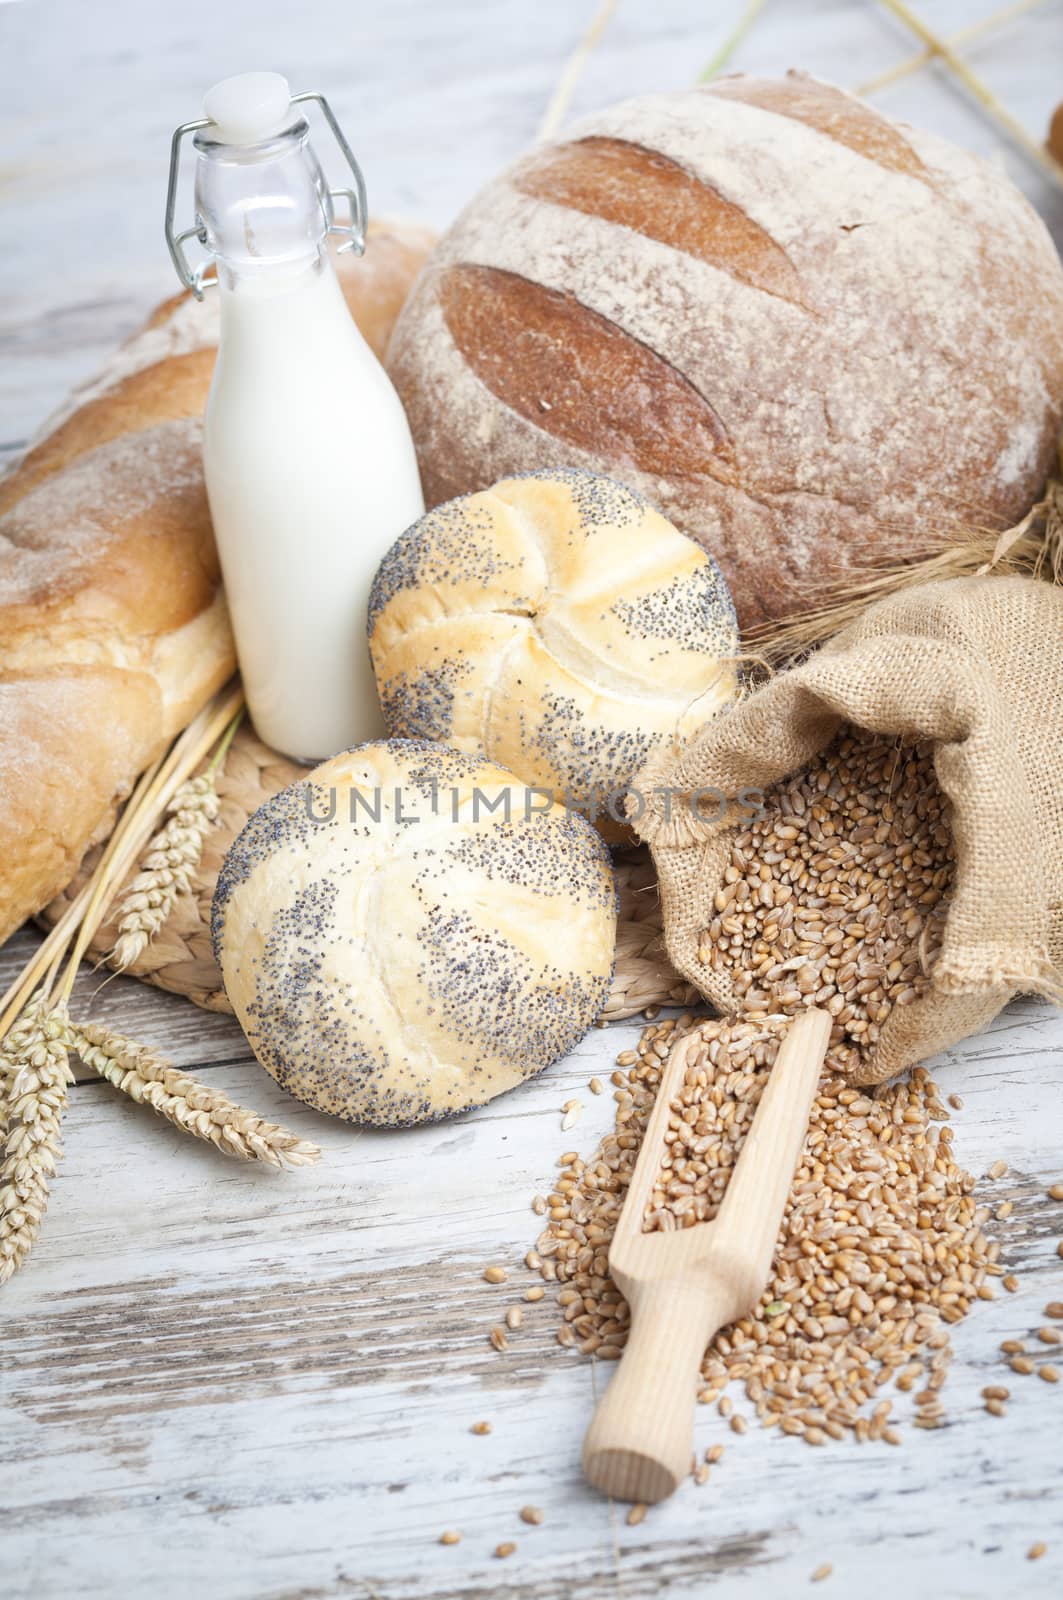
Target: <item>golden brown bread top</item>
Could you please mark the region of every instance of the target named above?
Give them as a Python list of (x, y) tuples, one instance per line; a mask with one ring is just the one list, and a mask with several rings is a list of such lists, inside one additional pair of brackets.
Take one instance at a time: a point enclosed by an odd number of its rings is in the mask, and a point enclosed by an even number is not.
[(0, 941), (69, 882), (96, 830), (109, 819), (113, 801), (126, 793), (134, 777), (153, 757), (162, 719), (158, 689), (152, 677), (106, 667), (75, 666), (39, 671), (26, 678), (0, 673)]
[(782, 79), (767, 79), (738, 74), (717, 80), (704, 91), (721, 98), (731, 98), (795, 121), (800, 122), (884, 168), (925, 180), (929, 177), (927, 169), (914, 148), (896, 126), (865, 103), (827, 83), (798, 72), (790, 72)]
[(132, 433), (137, 433), (163, 422), (202, 417), (216, 354), (213, 346), (173, 356), (130, 374), (87, 402), (26, 452), (16, 471), (0, 482), (0, 517), (43, 480), (62, 469), (81, 455)]
[[(447, 268), (438, 287), (444, 318), (455, 343), (464, 350), (472, 369), (499, 400), (559, 438), (583, 449), (608, 449), (646, 473), (727, 476), (732, 452), (723, 426), (710, 405), (669, 363), (567, 293), (542, 288), (515, 274), (472, 265)], [(654, 396), (650, 416), (631, 404), (639, 393)], [(588, 407), (587, 392), (593, 385), (598, 404)]]
[(201, 469), (201, 424), (196, 420), (160, 421), (147, 429), (122, 434), (78, 455), (61, 473), (51, 474), (17, 501), (0, 522), (0, 661), (6, 669), (69, 659), (83, 646), (97, 658), (125, 657), (142, 640), (185, 625), (213, 602), (220, 580)]
[(261, 1064), (286, 1090), (328, 1114), (375, 1126), (400, 1126), (452, 1115), (496, 1097), (564, 1054), (593, 1024), (608, 994), (615, 944), (616, 892), (609, 855), (589, 825), (559, 806), (526, 810), (523, 785), (494, 762), (432, 742), (400, 740), (364, 744), (323, 764), (268, 801), (253, 815), (231, 847), (217, 881), (212, 911), (212, 940), (231, 1003)]
[(522, 165), (513, 182), (523, 193), (633, 229), (729, 273), (751, 285), (801, 304), (800, 284), (791, 260), (770, 234), (737, 205), (666, 156), (620, 139), (591, 136), (549, 148)]
[(620, 797), (652, 749), (688, 738), (732, 700), (736, 691), (738, 638), (733, 605), (716, 564), (640, 497), (610, 478), (570, 471), (529, 474), (433, 509), (399, 537), (379, 568), (370, 598), (370, 650), (386, 725), (392, 737), (426, 738), (484, 754), (524, 781), (571, 803), (621, 820)]
[(428, 504), (442, 503), (518, 473), (576, 467), (621, 478), (719, 559), (744, 626), (823, 603), (833, 586), (873, 567), (928, 556), (963, 528), (1003, 528), (1025, 514), (1050, 468), (1063, 419), (1063, 270), (1042, 222), (1003, 175), (942, 140), (895, 124), (839, 89), (793, 73), (778, 81), (744, 78), (631, 100), (593, 115), (562, 142), (531, 153), (494, 181), (446, 233), (400, 316), (387, 362), (412, 424)]

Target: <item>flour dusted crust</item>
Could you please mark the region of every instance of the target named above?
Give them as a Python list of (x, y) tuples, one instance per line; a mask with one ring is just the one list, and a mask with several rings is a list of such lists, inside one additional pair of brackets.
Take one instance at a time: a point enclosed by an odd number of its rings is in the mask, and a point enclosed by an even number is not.
[(320, 1110), (362, 1124), (397, 1126), (439, 1118), (488, 1101), (562, 1056), (596, 1020), (607, 996), (613, 964), (616, 899), (608, 853), (590, 825), (555, 806), (544, 812), (512, 775), (486, 760), (428, 742), (402, 740), (363, 745), (325, 763), (259, 808), (235, 841), (218, 876), (211, 933), (228, 995), (260, 1062), (282, 1087)]
[(433, 738), (488, 757), (559, 798), (622, 816), (621, 803), (631, 777), (659, 744), (694, 732), (735, 696), (738, 640), (733, 604), (716, 564), (636, 493), (609, 478), (573, 470), (513, 478), (435, 509), (401, 536), (380, 567), (369, 601), (370, 647), (387, 729), (393, 736)]
[(1046, 475), (1063, 418), (1063, 271), (1044, 226), (1010, 182), (991, 167), (940, 139), (891, 122), (842, 91), (795, 73), (777, 81), (744, 77), (628, 101), (584, 121), (562, 142), (537, 150), (489, 185), (441, 240), (398, 322), (389, 351), (389, 369), (410, 416), (430, 505), (526, 470), (575, 465), (621, 477), (718, 558), (744, 625), (814, 604), (851, 570), (923, 556), (959, 527), (1007, 526), (1025, 512)]
[[(67, 885), (88, 846), (145, 765), (232, 674), (235, 658), (202, 476), (201, 427), (218, 338), (217, 305), (209, 293), (201, 304), (185, 295), (168, 300), (48, 424), (17, 467), (0, 481), (0, 941)], [(339, 276), (355, 319), (378, 355), (432, 237), (420, 228), (377, 225), (364, 258), (338, 257)]]

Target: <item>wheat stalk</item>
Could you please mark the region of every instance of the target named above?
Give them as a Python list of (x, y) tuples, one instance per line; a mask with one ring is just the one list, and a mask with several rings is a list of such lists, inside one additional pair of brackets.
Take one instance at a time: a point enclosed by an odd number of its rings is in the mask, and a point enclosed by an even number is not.
[(220, 804), (213, 773), (205, 773), (180, 785), (167, 805), (168, 820), (152, 839), (141, 862), (141, 868), (121, 898), (117, 910), (119, 935), (107, 960), (121, 972), (134, 963), (166, 923), (180, 894), (191, 892), (193, 874), (200, 861), (206, 836), (217, 820)]
[(221, 691), (181, 734), (165, 757), (158, 760), (140, 777), (87, 885), (0, 1000), (0, 1040), (4, 1039), (45, 974), (70, 952), (67, 968), (57, 991), (57, 999), (68, 1002), (80, 962), (105, 916), (116, 891), (150, 837), (159, 812), (243, 709), (242, 690), (238, 688)]
[(219, 1091), (205, 1086), (150, 1050), (125, 1037), (95, 1024), (85, 1023), (73, 1027), (73, 1044), (84, 1063), (137, 1103), (147, 1104), (181, 1131), (215, 1145), (222, 1152), (241, 1160), (257, 1160), (276, 1166), (301, 1167), (319, 1160), (319, 1147), (235, 1104)]
[(605, 30), (616, 7), (617, 0), (601, 0), (599, 5), (584, 36), (567, 61), (542, 118), (537, 135), (538, 141), (543, 142), (555, 137), (564, 119), (580, 76), (589, 58)]
[(221, 803), (217, 791), (217, 775), (245, 712), (242, 705), (230, 722), (205, 772), (180, 784), (166, 804), (169, 820), (149, 843), (138, 874), (123, 895), (116, 912), (120, 934), (107, 959), (120, 973), (132, 965), (166, 924), (180, 894), (191, 892), (193, 875), (201, 859), (206, 836), (217, 820)]
[(763, 6), (763, 0), (748, 0), (744, 10), (738, 21), (717, 52), (698, 76), (698, 82), (709, 82), (718, 77), (744, 41), (746, 36), (752, 28)]
[(906, 0), (880, 0), (883, 4), (920, 38), (927, 50), (944, 62), (955, 76), (1017, 145), (1050, 176), (1058, 187), (1063, 187), (1063, 168), (1050, 152), (1039, 144), (956, 52), (948, 41), (938, 35), (912, 11)]
[(56, 994), (60, 1000), (69, 1001), (80, 964), (99, 926), (104, 920), (114, 895), (149, 838), (160, 811), (230, 725), (243, 706), (242, 690), (223, 691), (184, 729), (164, 759), (142, 777), (93, 874), (91, 895), (83, 914)]
[(0, 1073), (2, 1077), (0, 1125), (4, 1138), (3, 1161), (0, 1167), (0, 1284), (8, 1280), (25, 1261), (39, 1233), (48, 1198), (51, 1179), (61, 1156), (60, 1127), (67, 1100), (67, 1085), (73, 1081), (68, 1058), (72, 1034), (65, 1003), (49, 1006), (47, 991), (43, 987), (35, 993), (0, 1046)]
[[(967, 26), (946, 38), (943, 42), (951, 49), (972, 42), (986, 33), (1018, 18), (1044, 4), (1046, 0), (1015, 0), (1015, 2)], [(926, 45), (922, 51), (855, 87), (851, 92), (860, 97), (875, 93), (932, 63), (939, 53), (934, 46)]]

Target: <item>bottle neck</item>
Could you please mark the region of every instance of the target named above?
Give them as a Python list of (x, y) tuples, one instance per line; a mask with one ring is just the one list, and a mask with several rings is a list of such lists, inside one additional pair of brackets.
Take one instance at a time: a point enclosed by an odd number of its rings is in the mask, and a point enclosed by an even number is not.
[(197, 160), (195, 194), (196, 216), (208, 249), (215, 259), (222, 289), (266, 293), (298, 279), (311, 270), (327, 271), (326, 237), (333, 218), (325, 176), (310, 145), (307, 122), (299, 116), (289, 128), (259, 144), (244, 146), (227, 145), (207, 136), (211, 130), (196, 135)]

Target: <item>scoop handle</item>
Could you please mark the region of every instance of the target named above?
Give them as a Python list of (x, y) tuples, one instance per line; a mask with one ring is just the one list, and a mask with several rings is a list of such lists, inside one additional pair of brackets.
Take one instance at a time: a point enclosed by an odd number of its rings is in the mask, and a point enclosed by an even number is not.
[(700, 1282), (655, 1282), (646, 1293), (632, 1298), (631, 1329), (622, 1358), (586, 1434), (583, 1450), (584, 1473), (592, 1485), (616, 1499), (653, 1504), (671, 1494), (690, 1471), (693, 1447), (695, 1403), (703, 1354), (716, 1331), (729, 1317), (731, 1305), (712, 1280)]
[[(693, 1441), (693, 1414), (701, 1362), (707, 1345), (719, 1328), (750, 1309), (764, 1289), (787, 1196), (806, 1135), (808, 1121), (829, 1040), (832, 1018), (823, 1010), (807, 1009), (790, 1025), (715, 1221), (705, 1225), (704, 1254), (693, 1254), (698, 1228), (667, 1236), (638, 1234), (626, 1243), (624, 1282), (631, 1310), (631, 1331), (619, 1367), (596, 1411), (584, 1442), (583, 1467), (590, 1482), (614, 1498), (654, 1503), (672, 1493), (690, 1469)], [(625, 1205), (643, 1207), (649, 1180), (637, 1170)], [(685, 1253), (658, 1277), (663, 1251), (673, 1245)]]

